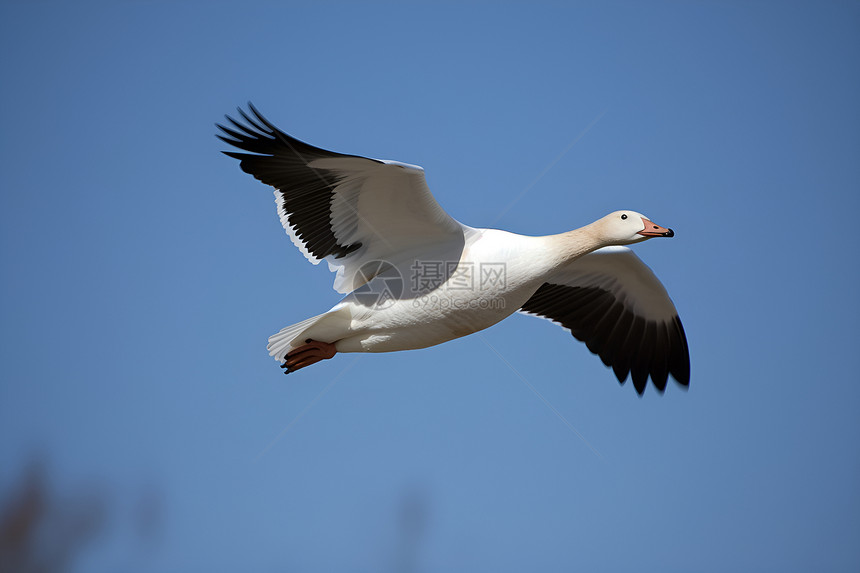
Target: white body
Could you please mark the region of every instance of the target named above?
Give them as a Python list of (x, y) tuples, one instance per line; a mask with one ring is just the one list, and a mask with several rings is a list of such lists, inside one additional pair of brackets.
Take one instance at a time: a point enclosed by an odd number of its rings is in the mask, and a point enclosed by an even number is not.
[[(291, 333), (291, 347), (299, 346), (307, 339), (335, 342), (337, 352), (386, 352), (422, 348), (435, 345), (488, 328), (517, 311), (544, 282), (543, 276), (552, 269), (545, 238), (522, 236), (494, 229), (482, 229), (471, 232), (459, 260), (438, 262), (451, 263), (456, 270), (435, 289), (428, 291), (414, 291), (412, 277), (406, 275), (414, 265), (414, 260), (397, 267), (406, 279), (403, 284), (408, 292), (394, 302), (368, 306), (351, 294), (307, 327)], [(493, 284), (483, 280), (479, 273), (488, 267), (503, 269), (504, 275)], [(383, 292), (382, 279), (375, 279), (368, 284), (374, 292)], [(464, 280), (456, 280), (464, 275), (472, 279), (472, 287), (464, 286)]]

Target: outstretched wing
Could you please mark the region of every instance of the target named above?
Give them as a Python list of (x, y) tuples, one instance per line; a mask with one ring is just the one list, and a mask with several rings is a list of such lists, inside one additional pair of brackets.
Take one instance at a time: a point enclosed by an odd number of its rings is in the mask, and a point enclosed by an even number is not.
[(362, 285), (356, 282), (357, 271), (366, 261), (419, 258), (422, 252), (447, 250), (463, 242), (463, 227), (440, 207), (429, 190), (421, 167), (401, 163), (330, 152), (302, 142), (282, 132), (267, 120), (249, 103), (250, 113), (237, 109), (245, 124), (227, 116), (230, 126), (217, 125), (225, 134), (216, 136), (243, 152), (225, 151), (226, 155), (240, 160), (241, 169), (274, 188), (280, 221), (293, 242), (314, 265), (327, 259), (331, 270), (338, 272), (333, 288), (342, 293), (347, 293)]
[(521, 312), (547, 318), (570, 330), (574, 337), (585, 343), (591, 352), (600, 356), (605, 365), (612, 367), (622, 385), (630, 372), (636, 391), (641, 395), (644, 391), (649, 376), (658, 390), (664, 392), (669, 373), (683, 386), (689, 386), (690, 371), (689, 352), (684, 330), (674, 305), (663, 286), (651, 270), (629, 249), (622, 247), (608, 247), (579, 258), (549, 278), (523, 306)]

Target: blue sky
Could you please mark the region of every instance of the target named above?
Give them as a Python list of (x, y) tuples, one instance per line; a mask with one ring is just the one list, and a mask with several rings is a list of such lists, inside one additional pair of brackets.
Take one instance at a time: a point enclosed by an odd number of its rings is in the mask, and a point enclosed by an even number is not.
[[(860, 217), (860, 6), (849, 2), (640, 2), (419, 4), (261, 3), (4, 3), (0, 9), (0, 158), (0, 364), (0, 496), (8, 500), (31, 460), (42, 459), (51, 493), (57, 500), (94, 490), (106, 503), (107, 519), (100, 535), (78, 553), (71, 571), (661, 571), (855, 571), (860, 565), (860, 378), (849, 358), (859, 351), (858, 257), (852, 256)], [(279, 227), (271, 193), (223, 155), (212, 125), (249, 100), (287, 133), (324, 148), (422, 165), (439, 204), (463, 223), (544, 235), (576, 228), (617, 209), (634, 209), (677, 231), (676, 237), (634, 247), (665, 284), (683, 319), (691, 347), (692, 387), (637, 396), (566, 332), (548, 322), (517, 315), (478, 335), (419, 351), (378, 355), (342, 355), (286, 379), (265, 351), (266, 338), (281, 327), (330, 308), (338, 299), (328, 270), (308, 264)], [(141, 507), (150, 507), (150, 534), (139, 533)], [(583, 438), (579, 437), (532, 392), (531, 384)]]

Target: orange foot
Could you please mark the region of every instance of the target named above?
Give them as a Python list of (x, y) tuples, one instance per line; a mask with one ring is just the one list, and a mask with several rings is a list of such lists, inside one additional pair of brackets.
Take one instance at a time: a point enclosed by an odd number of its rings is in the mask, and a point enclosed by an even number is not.
[(335, 344), (307, 339), (305, 344), (295, 349), (286, 355), (286, 360), (281, 366), (284, 370), (284, 374), (289, 374), (307, 366), (314, 364), (324, 359), (331, 359), (336, 353)]

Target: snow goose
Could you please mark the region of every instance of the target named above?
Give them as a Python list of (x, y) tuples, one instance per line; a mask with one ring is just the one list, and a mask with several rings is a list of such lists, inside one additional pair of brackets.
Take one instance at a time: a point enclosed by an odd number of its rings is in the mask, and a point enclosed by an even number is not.
[(335, 274), (334, 289), (346, 296), (329, 311), (287, 327), (269, 338), (268, 350), (288, 374), (342, 352), (390, 352), (432, 346), (485, 329), (517, 311), (555, 321), (568, 330), (609, 366), (623, 385), (629, 373), (638, 394), (643, 394), (649, 376), (660, 393), (665, 389), (669, 373), (680, 384), (688, 387), (690, 374), (688, 349), (684, 330), (672, 301), (656, 276), (633, 252), (623, 246), (656, 237), (672, 237), (674, 232), (633, 211), (617, 211), (579, 229), (556, 235), (531, 237), (493, 229), (471, 228), (453, 219), (437, 204), (426, 183), (422, 167), (331, 152), (306, 144), (280, 131), (249, 103), (249, 112), (237, 110), (245, 123), (226, 116), (230, 127), (218, 124), (221, 140), (242, 151), (223, 151), (240, 162), (241, 169), (273, 188), (280, 220), (291, 240), (314, 265), (324, 259)]

